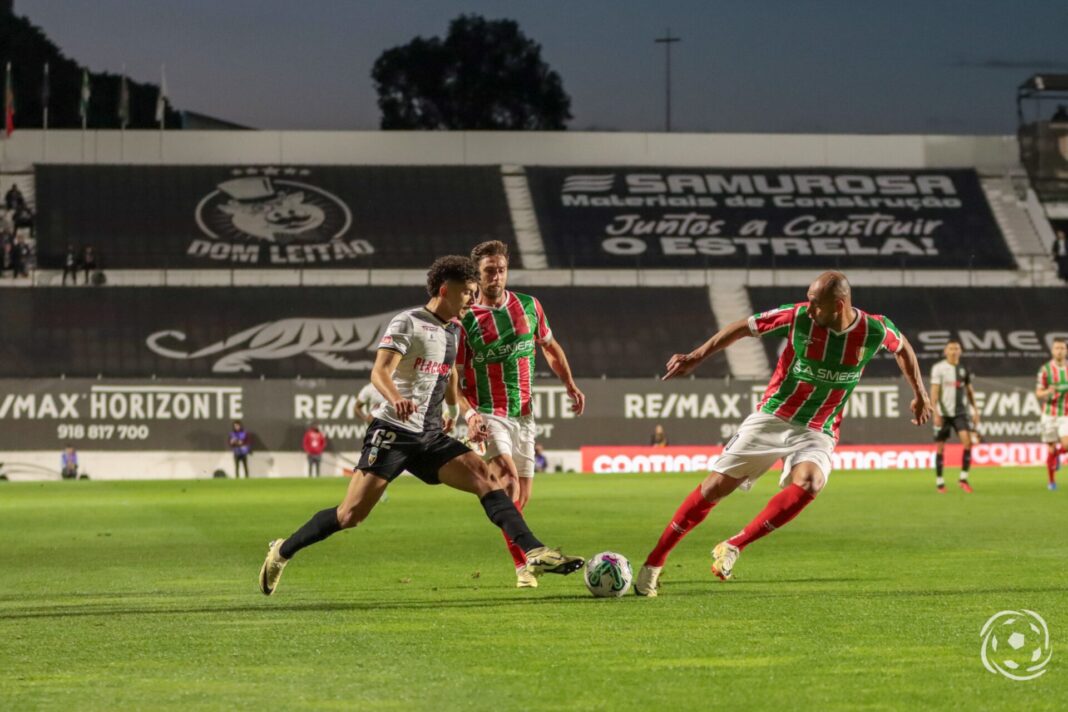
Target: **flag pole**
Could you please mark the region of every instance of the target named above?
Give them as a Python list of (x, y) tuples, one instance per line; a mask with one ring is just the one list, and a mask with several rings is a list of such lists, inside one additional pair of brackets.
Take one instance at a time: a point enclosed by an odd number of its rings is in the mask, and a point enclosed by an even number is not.
[(47, 159), (48, 147), (48, 119), (50, 94), (49, 77), (49, 63), (45, 61), (44, 68), (42, 86), (42, 114), (43, 136), (43, 157)]
[(122, 64), (122, 73), (120, 85), (119, 104), (120, 140), (120, 161), (124, 161), (125, 153), (125, 132), (127, 120), (128, 106), (126, 102), (126, 94), (127, 90), (126, 79), (126, 65)]

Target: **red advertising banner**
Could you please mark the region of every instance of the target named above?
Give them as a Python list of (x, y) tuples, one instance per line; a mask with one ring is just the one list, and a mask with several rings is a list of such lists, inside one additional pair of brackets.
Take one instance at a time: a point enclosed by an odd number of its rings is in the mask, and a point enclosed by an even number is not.
[[(582, 471), (595, 473), (638, 472), (703, 472), (713, 468), (715, 460), (722, 451), (722, 446), (715, 445), (706, 447), (678, 446), (657, 448), (645, 446), (598, 446), (581, 448)], [(835, 469), (928, 469), (934, 467), (936, 453), (934, 444), (900, 444), (896, 445), (843, 445), (835, 449), (833, 460)], [(1045, 464), (1047, 448), (1042, 443), (981, 443), (972, 448), (972, 466), (1028, 466)], [(947, 445), (945, 453), (945, 465), (952, 468), (961, 466), (962, 447), (957, 445)], [(774, 466), (780, 469), (781, 461)]]

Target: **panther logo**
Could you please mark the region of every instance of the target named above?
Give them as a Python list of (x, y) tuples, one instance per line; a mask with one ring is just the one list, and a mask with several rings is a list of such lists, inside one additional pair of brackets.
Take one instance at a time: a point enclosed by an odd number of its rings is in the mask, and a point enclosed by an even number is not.
[[(174, 330), (157, 331), (146, 338), (146, 345), (155, 353), (173, 359), (191, 360), (224, 354), (211, 366), (214, 373), (240, 373), (253, 371), (251, 362), (256, 359), (274, 360), (306, 355), (338, 371), (369, 371), (373, 365), (373, 349), (377, 346), (379, 337), (395, 313), (388, 312), (365, 317), (342, 319), (304, 318), (290, 318), (259, 324), (223, 340), (193, 351), (179, 351), (166, 343), (187, 341), (185, 333)], [(351, 354), (362, 354), (363, 358), (350, 359)]]

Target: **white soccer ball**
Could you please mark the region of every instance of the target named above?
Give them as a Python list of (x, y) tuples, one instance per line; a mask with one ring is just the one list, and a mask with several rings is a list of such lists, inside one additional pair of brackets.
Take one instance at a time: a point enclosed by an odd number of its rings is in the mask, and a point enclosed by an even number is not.
[(633, 573), (631, 565), (627, 558), (617, 552), (602, 552), (593, 556), (586, 564), (584, 578), (586, 586), (594, 597), (621, 597), (629, 591), (633, 580)]

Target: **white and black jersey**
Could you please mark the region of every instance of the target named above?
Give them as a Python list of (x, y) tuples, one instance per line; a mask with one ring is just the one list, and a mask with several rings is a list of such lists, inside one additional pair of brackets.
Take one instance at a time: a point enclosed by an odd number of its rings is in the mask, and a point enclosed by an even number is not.
[(944, 359), (934, 365), (931, 371), (930, 380), (931, 385), (939, 384), (940, 390), (937, 406), (940, 414), (944, 417), (968, 416), (970, 412), (967, 399), (967, 388), (972, 384), (972, 373), (962, 364), (953, 365)]
[(456, 357), (458, 324), (454, 322), (444, 322), (424, 307), (403, 311), (392, 319), (378, 345), (378, 349), (390, 349), (403, 355), (392, 377), (401, 396), (414, 402), (417, 408), (405, 423), (399, 420), (392, 405), (386, 402), (375, 407), (371, 414), (377, 419), (396, 427), (416, 433), (438, 431), (442, 428), (441, 412), (451, 370)]

